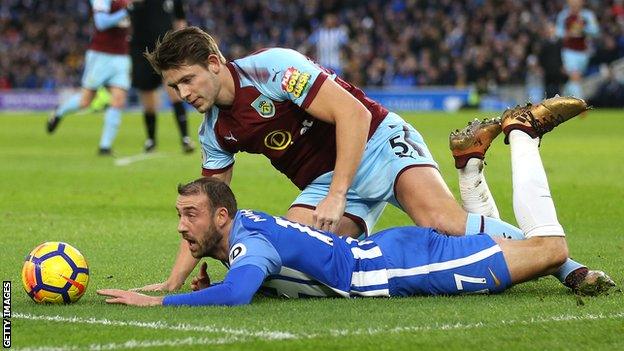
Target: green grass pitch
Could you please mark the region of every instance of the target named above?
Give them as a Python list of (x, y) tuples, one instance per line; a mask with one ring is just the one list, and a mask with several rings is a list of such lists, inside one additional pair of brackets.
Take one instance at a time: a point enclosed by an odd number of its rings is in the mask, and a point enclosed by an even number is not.
[[(151, 349), (220, 350), (380, 350), (415, 349), (474, 350), (486, 349), (523, 350), (530, 349), (553, 350), (624, 350), (624, 295), (618, 289), (607, 296), (578, 299), (551, 277), (518, 286), (496, 296), (425, 297), (382, 299), (279, 300), (257, 297), (250, 306), (230, 308), (220, 307), (190, 308), (134, 308), (108, 305), (94, 292), (101, 288), (133, 288), (165, 279), (172, 264), (179, 238), (176, 230), (177, 218), (174, 206), (177, 184), (200, 176), (200, 154), (182, 155), (171, 113), (165, 112), (159, 115), (159, 152), (152, 158), (130, 157), (140, 154), (145, 131), (139, 114), (126, 113), (115, 147), (116, 159), (97, 157), (96, 151), (101, 129), (101, 114), (74, 116), (63, 121), (55, 135), (49, 137), (44, 131), (45, 114), (0, 114), (0, 272), (3, 280), (12, 280), (12, 340), (14, 350), (83, 350)], [(541, 150), (560, 221), (566, 230), (572, 256), (587, 265), (607, 271), (621, 287), (624, 282), (624, 136), (624, 111), (596, 110), (584, 117), (571, 120), (544, 138)], [(84, 297), (75, 305), (36, 305), (22, 290), (20, 275), (23, 259), (32, 248), (43, 241), (65, 241), (77, 247), (88, 258), (91, 282)], [(241, 208), (252, 208), (283, 215), (298, 191), (261, 156), (239, 154), (232, 184)], [(433, 113), (403, 114), (425, 137), (452, 191), (457, 195), (457, 175), (447, 148), (447, 133), (472, 118), (487, 116), (479, 112), (463, 112), (455, 114)], [(504, 219), (513, 223), (509, 151), (500, 137), (489, 151), (486, 175)], [(411, 223), (404, 214), (389, 206), (376, 229)], [(211, 260), (209, 268), (214, 281), (222, 279), (225, 268)], [(191, 115), (192, 131), (200, 124), (200, 115)]]

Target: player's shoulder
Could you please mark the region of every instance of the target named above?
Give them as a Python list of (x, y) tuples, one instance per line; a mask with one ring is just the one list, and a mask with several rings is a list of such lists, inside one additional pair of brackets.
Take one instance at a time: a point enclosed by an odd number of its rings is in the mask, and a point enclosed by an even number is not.
[(271, 233), (271, 228), (275, 222), (273, 217), (263, 212), (244, 209), (239, 209), (234, 218), (233, 228), (231, 232), (233, 237), (229, 245), (234, 245), (238, 243), (246, 243), (255, 242), (255, 239), (262, 239), (259, 241), (264, 241), (268, 240), (267, 235)]
[(585, 8), (580, 11), (582, 17), (593, 16), (594, 16), (594, 12), (591, 9)]
[(239, 59), (233, 60), (237, 65), (242, 68), (251, 66), (256, 67), (280, 67), (288, 64), (293, 61), (302, 60), (308, 60), (304, 55), (293, 49), (277, 47), (272, 47), (259, 50), (249, 55)]
[(235, 219), (241, 227), (252, 233), (261, 232), (263, 228), (274, 223), (275, 221), (273, 217), (265, 213), (264, 212), (246, 209), (240, 209), (237, 213)]
[(90, 3), (92, 7), (95, 12), (100, 11), (107, 12), (111, 7), (113, 0), (89, 0)]
[(235, 214), (239, 219), (241, 224), (245, 226), (256, 226), (261, 223), (270, 223), (275, 221), (271, 215), (265, 213), (260, 211), (241, 209)]

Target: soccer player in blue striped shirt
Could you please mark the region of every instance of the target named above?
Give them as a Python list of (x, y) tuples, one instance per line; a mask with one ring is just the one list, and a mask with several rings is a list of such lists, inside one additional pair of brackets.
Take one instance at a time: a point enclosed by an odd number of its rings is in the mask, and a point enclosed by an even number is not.
[[(180, 218), (178, 230), (187, 242), (194, 257), (212, 257), (227, 265), (229, 270), (222, 284), (210, 285), (205, 263), (200, 270), (200, 276), (194, 279), (192, 285), (194, 292), (160, 297), (143, 295), (136, 292), (111, 289), (99, 290), (99, 294), (107, 296), (107, 302), (134, 305), (237, 305), (250, 303), (254, 294), (275, 277), (296, 283), (303, 282), (322, 286), (323, 296), (384, 296), (445, 295), (481, 292), (498, 293), (515, 284), (554, 272), (569, 257), (565, 234), (558, 220), (538, 148), (541, 135), (563, 121), (547, 120), (531, 123), (519, 114), (507, 116), (501, 124), (511, 146), (514, 209), (519, 225), (525, 235), (526, 240), (506, 240), (483, 235), (452, 237), (439, 234), (432, 228), (412, 227), (392, 228), (378, 233), (363, 241), (342, 237), (260, 212), (237, 209), (234, 195), (226, 184), (211, 178), (202, 178), (178, 187), (177, 210)], [(548, 124), (547, 128), (533, 130), (537, 124)], [(604, 276), (605, 283), (613, 284), (608, 277)]]

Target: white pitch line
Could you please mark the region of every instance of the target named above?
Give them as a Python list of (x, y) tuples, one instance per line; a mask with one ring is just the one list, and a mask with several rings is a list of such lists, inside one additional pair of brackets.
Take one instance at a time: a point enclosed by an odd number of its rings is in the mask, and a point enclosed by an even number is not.
[(297, 338), (297, 336), (288, 332), (276, 331), (266, 331), (264, 330), (254, 331), (242, 329), (235, 329), (206, 325), (192, 325), (183, 323), (172, 325), (162, 321), (154, 322), (128, 321), (113, 320), (105, 319), (72, 317), (37, 315), (14, 313), (11, 318), (30, 320), (40, 320), (54, 322), (102, 325), (119, 327), (134, 327), (159, 330), (186, 331), (192, 331), (251, 337), (255, 337), (267, 340), (273, 340)]
[(129, 165), (138, 162), (152, 159), (161, 158), (169, 156), (168, 154), (164, 153), (141, 153), (134, 155), (115, 159), (114, 164), (121, 167)]
[[(104, 344), (93, 344), (86, 346), (65, 345), (61, 346), (45, 346), (21, 348), (16, 348), (15, 351), (72, 351), (85, 349), (94, 351), (171, 346), (172, 347), (188, 345), (218, 345), (252, 341), (249, 339), (274, 340), (287, 340), (310, 339), (322, 337), (349, 336), (406, 333), (433, 331), (465, 330), (470, 329), (487, 328), (494, 326), (528, 325), (542, 323), (553, 323), (573, 321), (579, 321), (613, 319), (624, 319), (624, 311), (610, 314), (589, 314), (577, 315), (540, 316), (524, 320), (504, 320), (486, 323), (482, 322), (472, 323), (435, 324), (431, 325), (397, 327), (388, 329), (376, 328), (349, 330), (330, 330), (326, 333), (317, 333), (313, 334), (303, 333), (298, 334), (279, 331), (250, 332), (243, 329), (220, 328), (209, 326), (196, 326), (184, 324), (172, 325), (160, 322), (118, 321), (102, 319), (53, 316), (40, 316), (17, 313), (12, 316), (17, 319), (38, 320), (69, 323), (96, 324), (115, 326), (131, 326), (152, 329), (162, 329), (182, 331), (189, 331), (220, 332), (226, 334), (225, 338), (214, 339), (203, 337), (199, 338), (193, 337), (158, 340), (138, 340), (132, 339), (124, 342)], [(274, 337), (279, 334), (283, 337)]]
[(596, 320), (613, 319), (620, 319), (624, 318), (624, 312), (618, 313), (604, 314), (586, 314), (578, 316), (572, 315), (546, 316), (533, 317), (527, 320), (504, 320), (486, 323), (482, 322), (463, 324), (465, 323), (445, 324), (437, 324), (421, 326), (413, 326), (397, 327), (389, 329), (377, 328), (373, 328), (354, 330), (329, 330), (330, 336), (346, 336), (375, 335), (385, 333), (396, 334), (394, 333), (434, 331), (475, 329), (489, 327), (493, 325), (528, 325), (542, 323), (559, 322)]
[(142, 348), (165, 347), (177, 348), (182, 346), (205, 345), (225, 345), (243, 341), (239, 338), (233, 337), (216, 339), (212, 339), (204, 337), (188, 337), (184, 338), (157, 340), (141, 340), (131, 339), (123, 342), (103, 344), (91, 344), (87, 346), (66, 345), (60, 346), (46, 346), (19, 348), (13, 349), (16, 351), (77, 351), (81, 350), (96, 351), (108, 351), (124, 349), (137, 349)]

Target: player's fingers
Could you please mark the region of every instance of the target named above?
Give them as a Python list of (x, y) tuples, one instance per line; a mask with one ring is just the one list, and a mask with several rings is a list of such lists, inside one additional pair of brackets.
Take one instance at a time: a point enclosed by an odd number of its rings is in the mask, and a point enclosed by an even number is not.
[(200, 277), (208, 277), (207, 270), (207, 262), (204, 261), (200, 267)]
[(332, 222), (330, 226), (329, 227), (328, 231), (333, 233), (336, 232), (338, 226), (338, 222)]
[(323, 228), (324, 222), (317, 220), (316, 222), (315, 220), (313, 227), (316, 229), (323, 230)]
[(315, 228), (320, 229), (322, 225), (322, 221), (320, 220), (319, 220), (318, 216), (314, 215), (313, 217), (313, 221), (312, 221), (314, 229)]
[(119, 292), (122, 290), (116, 289), (101, 289), (96, 291), (97, 294), (103, 296), (107, 296), (116, 297), (120, 296)]
[(326, 231), (331, 231), (332, 222), (328, 220), (324, 220), (320, 228), (321, 230)]

